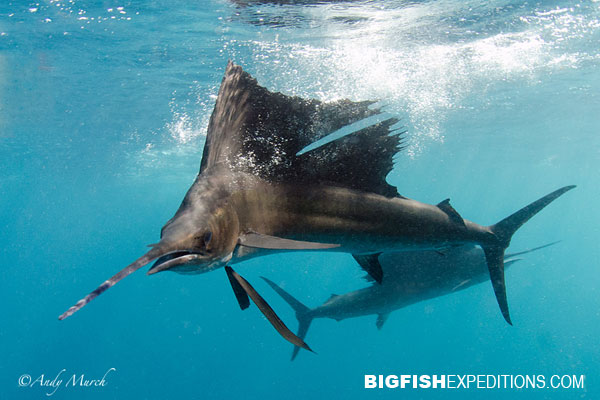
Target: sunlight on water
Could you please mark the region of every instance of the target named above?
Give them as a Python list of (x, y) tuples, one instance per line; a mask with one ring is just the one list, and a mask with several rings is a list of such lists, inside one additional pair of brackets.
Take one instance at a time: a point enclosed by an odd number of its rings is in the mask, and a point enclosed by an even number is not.
[(184, 145), (201, 136), (206, 136), (206, 132), (208, 127), (208, 114), (205, 109), (198, 117), (193, 119), (185, 112), (173, 111), (173, 107), (172, 109), (174, 121), (167, 124), (167, 128), (173, 140), (180, 144)]
[[(94, 377), (115, 366), (107, 387), (60, 388), (55, 398), (73, 399), (140, 398), (216, 399), (245, 398), (425, 399), (600, 398), (593, 377), (599, 376), (598, 312), (598, 200), (600, 80), (600, 1), (555, 0), (517, 1), (296, 0), (225, 0), (195, 1), (46, 0), (30, 2), (0, 1), (0, 220), (3, 321), (1, 329), (0, 399), (46, 398), (44, 387), (18, 387), (20, 375), (55, 377), (60, 370)], [(462, 291), (464, 281), (455, 281), (457, 293), (395, 311), (381, 331), (374, 326), (376, 315), (339, 322), (324, 319), (313, 322), (306, 340), (319, 354), (302, 353), (294, 363), (289, 362), (290, 345), (279, 338), (254, 305), (242, 313), (223, 270), (191, 278), (169, 273), (148, 277), (139, 271), (69, 320), (60, 322), (55, 318), (75, 301), (146, 250), (145, 244), (159, 241), (161, 227), (173, 216), (198, 172), (210, 118), (228, 58), (240, 65), (269, 90), (321, 100), (376, 100), (386, 114), (400, 119), (410, 148), (396, 155), (397, 164), (386, 179), (404, 195), (434, 205), (446, 197), (462, 217), (485, 224), (493, 223), (561, 185), (578, 184), (576, 188), (522, 227), (512, 244), (511, 253), (561, 239), (561, 243), (525, 257), (506, 276), (514, 327), (503, 322), (490, 282)], [(257, 288), (292, 331), (298, 327), (294, 311), (259, 278), (264, 276), (281, 284), (310, 308), (319, 305), (333, 293), (342, 294), (370, 285), (351, 255), (342, 253), (288, 252), (243, 261), (238, 270)], [(582, 374), (591, 378), (585, 390), (402, 391), (362, 389), (365, 373)], [(271, 162), (255, 168), (283, 166), (283, 148), (277, 138), (269, 141), (274, 150)], [(255, 166), (258, 154), (247, 153), (234, 161)]]
[(183, 179), (188, 175), (191, 166), (198, 166), (200, 162), (201, 150), (206, 136), (211, 113), (213, 109), (219, 86), (212, 84), (207, 87), (195, 87), (194, 101), (182, 104), (178, 102), (175, 93), (169, 105), (171, 112), (172, 120), (166, 123), (164, 128), (168, 133), (168, 139), (160, 132), (156, 135), (153, 141), (146, 143), (144, 148), (139, 151), (132, 159), (133, 165), (130, 167), (133, 173), (139, 175), (153, 174), (160, 169), (168, 169)]
[[(317, 27), (309, 37), (299, 34), (288, 36), (285, 31), (259, 31), (266, 40), (230, 41), (223, 46), (233, 58), (245, 48), (251, 52), (257, 65), (255, 69), (260, 82), (268, 78), (272, 87), (285, 93), (329, 101), (342, 98), (361, 99), (387, 99), (391, 113), (407, 117), (411, 133), (410, 154), (418, 154), (430, 140), (441, 142), (448, 133), (441, 128), (449, 112), (462, 108), (466, 97), (480, 95), (473, 87), (491, 89), (499, 83), (510, 81), (534, 86), (539, 78), (555, 70), (575, 68), (584, 60), (597, 59), (598, 55), (572, 51), (579, 39), (599, 34), (598, 12), (580, 11), (575, 8), (560, 8), (509, 14), (503, 24), (515, 31), (506, 33), (504, 29), (479, 32), (460, 16), (470, 14), (470, 7), (485, 8), (480, 3), (443, 2), (418, 4), (396, 9), (386, 9), (379, 4), (355, 6), (344, 4), (304, 7), (303, 23)], [(263, 16), (286, 8), (262, 6), (260, 10)], [(456, 37), (456, 41), (448, 41), (448, 35)], [(495, 11), (482, 9), (483, 14)]]

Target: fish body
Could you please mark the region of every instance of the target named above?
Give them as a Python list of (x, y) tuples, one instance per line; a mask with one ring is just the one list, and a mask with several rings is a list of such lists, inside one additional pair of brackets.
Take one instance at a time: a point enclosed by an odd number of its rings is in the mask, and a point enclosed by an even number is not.
[[(376, 325), (380, 330), (390, 314), (395, 311), (411, 305), (431, 299), (452, 294), (489, 280), (485, 254), (479, 246), (466, 245), (448, 249), (442, 253), (434, 251), (421, 251), (381, 254), (380, 259), (386, 278), (381, 284), (373, 283), (366, 287), (343, 294), (333, 295), (319, 306), (312, 308), (307, 307), (282, 288), (267, 278), (262, 278), (295, 310), (299, 324), (298, 335), (304, 339), (312, 320), (322, 318), (329, 318), (337, 321), (371, 315), (377, 315)], [(521, 259), (516, 256), (538, 250), (554, 244), (549, 244), (508, 256), (504, 264), (508, 267)], [(298, 348), (294, 348), (293, 359), (297, 356)]]
[[(402, 149), (405, 131), (397, 128), (398, 119), (388, 117), (371, 101), (356, 102), (344, 100), (327, 103), (268, 91), (239, 66), (229, 62), (210, 119), (199, 173), (174, 216), (162, 228), (160, 241), (147, 253), (106, 281), (59, 317), (64, 320), (126, 276), (153, 261), (149, 274), (166, 271), (188, 274), (203, 273), (256, 257), (277, 252), (302, 250), (347, 252), (380, 284), (384, 278), (379, 258), (385, 252), (446, 248), (471, 243), (483, 248), (492, 284), (503, 316), (511, 324), (504, 280), (504, 252), (516, 230), (542, 209), (575, 186), (565, 186), (541, 198), (494, 225), (485, 227), (462, 218), (447, 199), (434, 206), (403, 197), (385, 178), (393, 167), (393, 156)], [(263, 302), (247, 282), (233, 271), (227, 271), (241, 307), (245, 309), (247, 296)], [(340, 137), (335, 133), (358, 125), (354, 131)], [(267, 315), (268, 321), (278, 321), (273, 315)]]

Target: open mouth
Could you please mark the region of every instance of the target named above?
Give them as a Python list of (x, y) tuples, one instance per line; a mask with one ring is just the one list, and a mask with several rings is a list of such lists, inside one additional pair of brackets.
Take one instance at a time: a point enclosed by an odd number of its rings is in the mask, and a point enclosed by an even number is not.
[(183, 250), (179, 250), (167, 254), (158, 258), (149, 270), (147, 274), (150, 275), (182, 265), (190, 263), (190, 262), (201, 258), (204, 254), (202, 253)]

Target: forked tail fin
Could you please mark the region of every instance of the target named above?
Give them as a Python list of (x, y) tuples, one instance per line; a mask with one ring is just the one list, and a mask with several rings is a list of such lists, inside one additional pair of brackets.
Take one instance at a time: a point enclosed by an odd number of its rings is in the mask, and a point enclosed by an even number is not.
[(507, 260), (507, 258), (512, 258), (517, 256), (526, 254), (540, 250), (554, 245), (562, 241), (560, 240), (552, 242), (543, 245), (513, 253), (505, 254), (505, 263)]
[[(296, 313), (296, 317), (299, 323), (297, 336), (303, 340), (306, 336), (308, 330), (313, 319), (313, 317), (310, 312), (311, 310), (279, 286), (270, 280), (264, 277), (260, 277), (270, 286), (293, 308)], [(295, 359), (300, 349), (301, 348), (295, 345), (291, 358), (292, 362)]]
[(546, 245), (539, 246), (525, 250), (514, 253), (504, 253), (504, 266), (505, 268), (517, 262), (522, 260), (522, 258), (517, 258), (517, 256), (526, 254), (540, 250), (556, 244), (560, 242), (560, 240), (544, 244)]
[(570, 185), (557, 190), (539, 199), (499, 222), (489, 227), (496, 239), (495, 243), (490, 243), (482, 244), (495, 294), (503, 316), (508, 323), (512, 325), (509, 313), (506, 291), (504, 273), (504, 251), (509, 245), (513, 234), (525, 223), (536, 214), (560, 196), (575, 187), (575, 185)]

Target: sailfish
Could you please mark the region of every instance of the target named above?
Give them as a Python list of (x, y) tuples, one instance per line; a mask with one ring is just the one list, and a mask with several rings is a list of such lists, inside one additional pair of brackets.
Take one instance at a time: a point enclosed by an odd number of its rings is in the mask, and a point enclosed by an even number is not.
[[(390, 253), (384, 253), (380, 257), (386, 279), (380, 284), (374, 283), (368, 274), (364, 278), (372, 284), (367, 287), (342, 294), (334, 294), (320, 306), (313, 308), (307, 307), (284, 289), (269, 279), (262, 277), (294, 310), (298, 321), (298, 337), (304, 339), (313, 320), (320, 318), (329, 318), (337, 321), (376, 314), (376, 328), (381, 330), (392, 312), (414, 304), (461, 291), (484, 282), (488, 275), (485, 257), (481, 248), (471, 244), (448, 248), (442, 252), (430, 250)], [(526, 250), (505, 255), (505, 264), (506, 268), (521, 260), (518, 256), (536, 251), (557, 243), (553, 242), (545, 245)], [(291, 360), (295, 359), (300, 348), (294, 345)]]
[[(378, 258), (384, 252), (435, 249), (443, 249), (468, 243), (478, 245), (483, 249), (495, 294), (504, 318), (511, 324), (504, 280), (504, 252), (516, 230), (542, 209), (574, 186), (566, 186), (543, 197), (492, 226), (480, 225), (462, 218), (447, 199), (436, 205), (425, 204), (402, 196), (385, 179), (393, 167), (393, 158), (404, 146), (405, 130), (395, 128), (399, 120), (385, 115), (375, 102), (343, 100), (328, 102), (285, 95), (262, 87), (252, 76), (230, 61), (227, 66), (209, 123), (199, 173), (175, 214), (162, 228), (159, 241), (145, 254), (105, 282), (62, 314), (59, 319), (68, 317), (129, 274), (154, 261), (147, 274), (170, 271), (186, 274), (198, 274), (224, 267), (241, 308), (248, 308), (250, 297), (282, 336), (297, 346), (310, 349), (301, 339), (288, 330), (263, 298), (230, 266), (247, 259), (277, 252), (305, 250), (347, 252), (377, 282), (382, 282), (383, 274)], [(375, 122), (327, 143), (332, 132), (371, 120)], [(306, 152), (308, 145), (327, 142)]]

